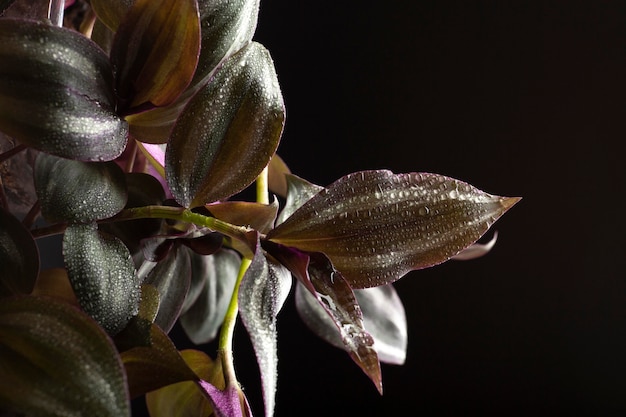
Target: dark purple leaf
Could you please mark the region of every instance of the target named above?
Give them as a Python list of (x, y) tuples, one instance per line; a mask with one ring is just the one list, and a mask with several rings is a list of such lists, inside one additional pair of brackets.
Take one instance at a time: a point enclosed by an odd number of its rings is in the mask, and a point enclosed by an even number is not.
[(116, 75), (116, 91), (121, 100), (122, 111), (165, 106), (173, 102), (184, 90), (192, 79), (197, 64), (200, 51), (200, 24), (197, 0), (137, 0), (129, 10), (116, 33), (111, 52), (111, 58)]
[(63, 253), (65, 264), (71, 284), (82, 308), (100, 324), (110, 334), (114, 335), (124, 328), (132, 317), (137, 314), (140, 300), (140, 288), (136, 272), (129, 251), (120, 240), (112, 236), (98, 231), (95, 225), (72, 225), (67, 227), (63, 240)]
[(35, 188), (41, 205), (42, 214), (50, 223), (57, 222), (86, 223), (114, 216), (123, 209), (127, 201), (127, 191), (124, 173), (114, 162), (84, 162), (71, 160), (43, 153), (37, 156), (34, 169)]
[(292, 279), (289, 270), (265, 253), (261, 248), (257, 248), (255, 256), (252, 261), (241, 282), (239, 293), (239, 313), (250, 337), (256, 356), (259, 365), (262, 382), (266, 416), (271, 417), (274, 413), (278, 366), (277, 343), (277, 331), (276, 327), (277, 317), (291, 289)]
[(131, 416), (125, 376), (120, 358), (112, 342), (101, 328), (90, 317), (71, 305), (54, 299), (26, 296), (3, 299), (0, 305), (0, 367), (2, 374), (0, 381), (0, 402), (4, 411), (12, 411), (21, 415), (44, 416)]
[(0, 23), (0, 68), (0, 130), (25, 144), (45, 152), (66, 158), (87, 161), (111, 160), (120, 155), (126, 146), (128, 133), (127, 123), (116, 114), (112, 70), (107, 56), (95, 43), (75, 31), (42, 23), (22, 20), (2, 19)]
[(214, 79), (190, 101), (176, 123), (166, 150), (166, 180), (175, 199), (184, 207), (196, 207), (227, 198), (249, 186), (267, 165), (278, 146), (284, 123), (284, 106), (273, 63), (269, 54), (263, 46), (253, 41), (226, 62), (216, 74)]
[(323, 187), (311, 183), (295, 175), (286, 175), (287, 192), (285, 205), (278, 218), (276, 223), (279, 224), (283, 222), (305, 203), (315, 195), (321, 191)]
[(23, 226), (21, 222), (10, 213), (0, 207), (0, 263), (2, 270), (0, 274), (0, 297), (16, 294), (29, 294), (33, 290), (39, 271), (39, 252), (36, 243), (28, 230)]
[(503, 214), (520, 199), (489, 195), (466, 183), (447, 177), (428, 173), (393, 174), (389, 170), (356, 172), (340, 179), (314, 196), (287, 219), (266, 235), (269, 240), (309, 252), (324, 252), (354, 289), (383, 285), (393, 282), (412, 270), (429, 267), (445, 261), (476, 241)]

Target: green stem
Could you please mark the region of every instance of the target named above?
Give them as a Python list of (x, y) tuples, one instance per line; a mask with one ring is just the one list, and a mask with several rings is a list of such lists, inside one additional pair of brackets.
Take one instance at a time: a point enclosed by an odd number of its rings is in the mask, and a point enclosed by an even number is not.
[(245, 274), (251, 263), (251, 259), (243, 258), (230, 302), (221, 328), (218, 345), (218, 358), (221, 362), (223, 369), (226, 386), (237, 386), (237, 380), (235, 371), (232, 351), (234, 330), (238, 314), (238, 295), (241, 282)]

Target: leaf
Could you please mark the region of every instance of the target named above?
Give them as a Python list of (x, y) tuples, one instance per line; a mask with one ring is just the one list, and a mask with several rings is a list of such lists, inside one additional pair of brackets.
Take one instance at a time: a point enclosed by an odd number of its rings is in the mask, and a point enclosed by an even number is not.
[(134, 0), (91, 0), (90, 3), (92, 8), (98, 17), (107, 27), (113, 31), (117, 31), (118, 27), (134, 3)]
[(67, 275), (67, 271), (63, 268), (52, 268), (41, 271), (38, 277), (31, 295), (38, 296), (42, 296), (53, 297), (78, 307), (79, 305)]
[(270, 191), (284, 198), (287, 194), (288, 185), (287, 184), (286, 175), (291, 174), (291, 172), (288, 166), (278, 154), (275, 154), (272, 158), (268, 167), (268, 187)]
[(104, 331), (90, 318), (79, 310), (66, 303), (53, 299), (28, 296), (4, 299), (0, 306), (0, 367), (2, 374), (0, 381), (0, 408), (21, 414), (47, 416), (74, 416), (85, 415), (118, 417), (131, 415), (130, 406), (122, 364), (113, 344)]
[(444, 262), (479, 239), (494, 222), (520, 199), (490, 195), (464, 182), (440, 175), (423, 173), (395, 174), (385, 170), (359, 172), (345, 176), (317, 194), (268, 234), (266, 239), (309, 252), (324, 252), (353, 288), (362, 288), (382, 285), (394, 282), (411, 270), (425, 268)]
[(85, 223), (114, 216), (123, 209), (127, 201), (127, 192), (126, 183), (123, 171), (113, 162), (85, 162), (66, 159), (44, 153), (40, 153), (36, 158), (34, 170), (35, 187), (41, 206), (43, 216), (51, 223), (58, 222)]
[(223, 249), (212, 255), (208, 256), (192, 255), (192, 274), (190, 292), (182, 310), (183, 312), (180, 317), (180, 323), (190, 340), (196, 344), (207, 343), (214, 340), (225, 316), (235, 285), (241, 262), (240, 256), (232, 250)]
[(311, 183), (295, 175), (286, 175), (287, 193), (285, 206), (281, 212), (277, 220), (277, 225), (283, 222), (305, 203), (316, 194), (323, 190), (323, 187)]
[(1, 0), (0, 3), (0, 16), (2, 16), (2, 15), (6, 9), (7, 9), (16, 1), (14, 0)]
[(118, 28), (111, 51), (111, 58), (116, 75), (116, 90), (121, 102), (122, 111), (131, 113), (138, 109), (144, 110), (153, 107), (165, 106), (173, 102), (183, 92), (190, 82), (195, 71), (200, 51), (200, 24), (197, 0), (137, 0), (131, 8)]
[(272, 228), (278, 211), (278, 202), (275, 198), (272, 204), (263, 204), (254, 202), (228, 201), (220, 203), (216, 203), (205, 206), (212, 216), (218, 219), (234, 225), (244, 226), (252, 228), (264, 234)]
[(17, 218), (0, 207), (0, 263), (2, 270), (0, 277), (0, 297), (17, 294), (28, 294), (33, 290), (39, 271), (39, 252), (36, 244), (30, 233)]
[(140, 288), (133, 263), (127, 248), (115, 237), (98, 231), (95, 225), (70, 225), (66, 230), (63, 240), (63, 253), (65, 264), (71, 284), (82, 308), (100, 324), (109, 334), (114, 335), (124, 328), (133, 315), (137, 315), (140, 298)]
[(178, 248), (169, 252), (166, 258), (159, 262), (149, 273), (144, 282), (155, 286), (159, 292), (160, 298), (160, 303), (155, 322), (165, 333), (169, 333), (178, 318), (180, 312), (185, 298), (189, 289), (191, 276), (191, 264), (189, 252)]
[(121, 353), (136, 347), (148, 347), (152, 346), (152, 338), (151, 334), (154, 321), (158, 312), (159, 304), (159, 295), (158, 291), (153, 285), (147, 284), (141, 284), (141, 299), (137, 315), (132, 317), (124, 328), (114, 336), (114, 341), (119, 352)]
[(497, 240), (497, 230), (493, 235), (492, 239), (488, 242), (484, 244), (478, 243), (473, 244), (469, 246), (457, 254), (450, 259), (457, 260), (470, 260), (478, 258), (483, 256), (490, 252), (494, 246)]
[(127, 144), (128, 124), (116, 114), (112, 70), (107, 56), (96, 44), (75, 31), (42, 23), (22, 20), (2, 19), (0, 23), (0, 60), (3, 64), (0, 68), (0, 130), (27, 145), (42, 151), (66, 158), (87, 161), (112, 160), (121, 154)]
[(135, 347), (120, 354), (128, 377), (128, 382), (131, 398), (135, 398), (148, 392), (165, 386), (183, 381), (192, 381), (197, 379), (196, 375), (187, 365), (168, 336), (157, 325), (152, 325), (150, 330), (152, 345), (148, 347)]
[(279, 143), (284, 121), (284, 106), (272, 60), (264, 47), (253, 42), (229, 59), (217, 73), (214, 79), (191, 100), (176, 123), (166, 150), (166, 180), (175, 199), (184, 207), (196, 207), (230, 197), (250, 185), (268, 164)]
[(256, 356), (262, 380), (265, 415), (269, 417), (274, 414), (278, 367), (277, 340), (277, 316), (283, 305), (291, 289), (292, 279), (289, 270), (272, 258), (267, 256), (262, 249), (258, 248), (254, 257), (242, 280), (239, 291), (239, 313), (250, 337)]
[[(201, 392), (197, 384), (193, 382), (179, 382), (148, 393), (145, 398), (150, 417), (208, 417), (212, 415), (213, 411), (211, 404)], [(193, 370), (197, 376), (206, 381), (211, 381), (215, 385), (223, 389), (225, 385), (220, 362), (215, 362), (203, 352), (195, 350), (182, 350), (180, 354), (189, 368)]]
[[(362, 311), (364, 327), (374, 340), (374, 348), (377, 352), (380, 361), (385, 363), (402, 365), (406, 358), (406, 351), (408, 338), (405, 312), (401, 301), (392, 285), (388, 285), (363, 289), (355, 289), (354, 293)], [(296, 289), (296, 305), (298, 313), (307, 326), (318, 336), (332, 345), (341, 349), (346, 349), (335, 324), (329, 317), (325, 310), (303, 285), (298, 285)]]
[(227, 387), (223, 390), (218, 389), (213, 385), (201, 379), (198, 384), (205, 392), (210, 401), (216, 417), (251, 417), (251, 413), (247, 409), (242, 407), (242, 400), (247, 403), (243, 394), (237, 387), (231, 386)]
[(132, 136), (143, 142), (152, 143), (165, 143), (169, 138), (173, 125), (187, 103), (195, 94), (209, 82), (221, 62), (238, 51), (251, 41), (256, 25), (259, 6), (259, 0), (212, 0), (199, 2), (201, 29), (201, 49), (197, 67), (191, 84), (187, 89), (175, 102), (168, 106), (157, 108), (128, 117)]
[(323, 253), (305, 253), (293, 248), (286, 247), (270, 242), (263, 242), (264, 249), (279, 260), (284, 266), (288, 268), (304, 287), (312, 294), (334, 323), (346, 351), (354, 361), (374, 383), (378, 390), (382, 395), (382, 379), (379, 360), (376, 352), (373, 347), (374, 341), (372, 337), (363, 327), (363, 317), (360, 307), (352, 290), (339, 271), (334, 268), (332, 264)]

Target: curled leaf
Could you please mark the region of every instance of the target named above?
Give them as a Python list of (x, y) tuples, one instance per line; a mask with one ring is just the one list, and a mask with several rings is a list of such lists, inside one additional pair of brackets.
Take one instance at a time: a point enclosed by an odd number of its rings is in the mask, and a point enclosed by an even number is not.
[(165, 170), (167, 182), (174, 198), (184, 207), (197, 207), (229, 197), (251, 184), (268, 164), (278, 145), (282, 131), (284, 119), (284, 106), (273, 63), (269, 54), (262, 45), (252, 42), (232, 57), (220, 68), (213, 80), (190, 101), (176, 123), (166, 150)]
[(411, 270), (429, 267), (445, 261), (473, 243), (482, 236), (494, 222), (520, 199), (495, 196), (484, 192), (464, 182), (440, 175), (424, 173), (397, 174), (384, 170), (359, 172), (343, 177), (314, 196), (282, 223), (266, 235), (269, 240), (309, 252), (324, 252), (353, 288), (363, 288), (387, 284), (395, 281)]
[(95, 43), (75, 31), (42, 23), (22, 20), (2, 19), (0, 23), (0, 68), (0, 129), (21, 142), (42, 151), (66, 158), (87, 161), (112, 160), (121, 154), (127, 144), (128, 124), (115, 113), (115, 100), (112, 70), (107, 56)]

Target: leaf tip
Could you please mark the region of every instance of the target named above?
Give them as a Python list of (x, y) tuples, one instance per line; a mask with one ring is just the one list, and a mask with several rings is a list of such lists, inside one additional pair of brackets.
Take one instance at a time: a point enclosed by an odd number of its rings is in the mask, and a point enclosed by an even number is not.
[(501, 206), (502, 204), (503, 212), (509, 211), (508, 210), (520, 201), (522, 200), (522, 197), (502, 197), (500, 201)]

